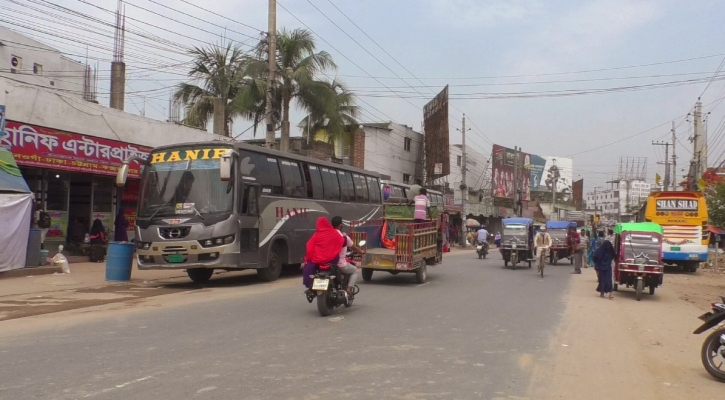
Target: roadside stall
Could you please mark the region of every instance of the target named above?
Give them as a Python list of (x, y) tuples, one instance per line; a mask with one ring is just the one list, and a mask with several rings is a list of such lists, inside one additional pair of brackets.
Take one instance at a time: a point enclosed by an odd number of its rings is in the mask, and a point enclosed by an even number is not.
[[(0, 224), (3, 228), (0, 232), (0, 272), (8, 271), (25, 267), (33, 206), (33, 196), (18, 167), (11, 152), (0, 147)], [(36, 244), (40, 243), (40, 233), (36, 229), (37, 237)], [(40, 258), (40, 249), (38, 245), (36, 257)], [(32, 266), (38, 266), (37, 262)]]

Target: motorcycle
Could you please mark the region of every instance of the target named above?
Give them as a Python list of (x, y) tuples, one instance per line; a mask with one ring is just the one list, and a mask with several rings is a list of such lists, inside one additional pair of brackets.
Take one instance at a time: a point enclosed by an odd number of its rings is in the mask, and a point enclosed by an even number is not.
[(725, 327), (719, 325), (725, 321), (725, 296), (721, 296), (722, 303), (712, 303), (712, 311), (704, 314), (698, 318), (705, 322), (697, 329), (692, 333), (697, 334), (702, 333), (712, 328), (720, 326), (719, 328), (711, 332), (704, 341), (701, 352), (701, 360), (708, 373), (721, 382), (725, 382)]
[[(322, 317), (331, 315), (334, 309), (342, 305), (346, 307), (351, 307), (354, 301), (355, 295), (359, 293), (359, 287), (355, 285), (353, 292), (349, 294), (346, 293), (349, 276), (342, 273), (339, 269), (337, 265), (331, 265), (327, 264), (318, 266), (317, 272), (311, 276), (313, 283), (311, 289), (306, 295), (308, 302), (312, 303), (316, 297), (318, 311)], [(353, 264), (352, 255), (352, 251), (348, 251), (346, 258), (348, 264)], [(363, 247), (367, 241), (359, 241), (358, 247)]]
[(483, 258), (485, 259), (488, 253), (488, 244), (484, 242), (479, 241), (476, 248), (478, 256), (479, 259)]

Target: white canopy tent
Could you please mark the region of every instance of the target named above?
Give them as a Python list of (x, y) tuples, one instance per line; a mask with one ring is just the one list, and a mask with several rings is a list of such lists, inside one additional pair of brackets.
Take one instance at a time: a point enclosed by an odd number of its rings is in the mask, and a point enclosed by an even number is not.
[(12, 154), (4, 148), (0, 148), (0, 224), (3, 228), (0, 232), (0, 272), (23, 268), (26, 262), (26, 253), (30, 228), (33, 199), (33, 195), (30, 190), (20, 172)]

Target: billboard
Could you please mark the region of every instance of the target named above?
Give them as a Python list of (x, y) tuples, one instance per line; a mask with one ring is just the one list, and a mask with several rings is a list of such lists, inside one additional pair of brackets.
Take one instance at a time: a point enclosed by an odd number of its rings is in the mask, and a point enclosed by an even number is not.
[(432, 100), (424, 106), (425, 159), (426, 175), (428, 181), (450, 174), (449, 135), (448, 108), (448, 84), (433, 100)]
[[(509, 199), (513, 200), (515, 192), (514, 178), (515, 170), (515, 160), (516, 154), (515, 150), (494, 144), (492, 150), (492, 162), (491, 166), (492, 170), (492, 192), (491, 194), (493, 198)], [(530, 200), (530, 182), (531, 176), (530, 172), (531, 166), (531, 155), (526, 153), (520, 152), (519, 159), (519, 184), (522, 191), (522, 200)]]
[(543, 174), (539, 182), (539, 186), (543, 186), (542, 189), (551, 192), (555, 186), (557, 193), (561, 193), (564, 195), (556, 198), (560, 198), (564, 201), (571, 200), (573, 189), (573, 160), (569, 158), (547, 156)]
[(546, 163), (546, 158), (537, 155), (531, 154), (530, 177), (530, 190), (535, 191), (539, 190), (539, 186), (541, 181), (544, 174), (544, 170)]

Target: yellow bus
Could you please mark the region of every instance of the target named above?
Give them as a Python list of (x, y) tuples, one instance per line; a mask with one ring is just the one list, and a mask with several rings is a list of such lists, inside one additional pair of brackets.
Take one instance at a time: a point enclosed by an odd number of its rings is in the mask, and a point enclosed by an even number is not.
[(664, 191), (651, 193), (644, 208), (645, 212), (644, 221), (658, 223), (664, 229), (663, 254), (663, 260), (666, 265), (675, 265), (684, 267), (692, 272), (696, 271), (701, 262), (707, 261), (708, 255), (708, 212), (705, 197), (701, 192), (680, 191)]

